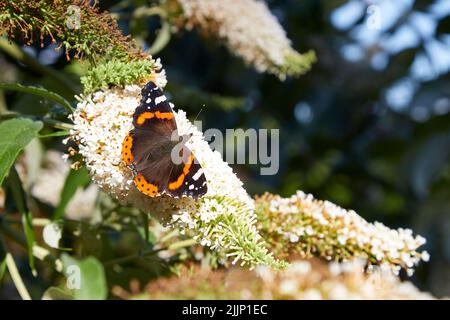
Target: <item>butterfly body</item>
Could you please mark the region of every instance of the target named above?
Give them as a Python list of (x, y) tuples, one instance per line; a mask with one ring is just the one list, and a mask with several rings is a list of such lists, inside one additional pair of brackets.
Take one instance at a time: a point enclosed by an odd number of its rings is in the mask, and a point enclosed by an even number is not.
[(200, 165), (191, 151), (186, 145), (186, 137), (178, 135), (176, 120), (172, 108), (161, 90), (150, 81), (142, 90), (140, 103), (133, 116), (133, 128), (125, 138), (122, 145), (122, 161), (133, 170), (134, 182), (139, 191), (150, 197), (166, 194), (175, 197), (189, 196), (195, 198), (203, 196), (207, 191), (206, 178)]

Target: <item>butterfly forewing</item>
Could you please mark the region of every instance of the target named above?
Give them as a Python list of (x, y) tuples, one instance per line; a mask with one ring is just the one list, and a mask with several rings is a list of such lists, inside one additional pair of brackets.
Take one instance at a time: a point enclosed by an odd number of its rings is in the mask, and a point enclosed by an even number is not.
[(167, 99), (160, 89), (150, 82), (142, 89), (140, 105), (136, 109), (133, 116), (133, 125), (138, 128), (153, 130), (161, 130), (162, 135), (170, 135), (176, 128), (176, 123), (173, 111)]

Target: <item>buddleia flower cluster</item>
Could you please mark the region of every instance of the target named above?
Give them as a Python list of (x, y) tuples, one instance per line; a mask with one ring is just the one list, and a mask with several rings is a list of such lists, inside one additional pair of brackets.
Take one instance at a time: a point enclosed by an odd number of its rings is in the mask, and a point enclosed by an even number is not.
[(297, 76), (306, 73), (315, 61), (315, 54), (311, 51), (303, 55), (293, 49), (285, 31), (267, 6), (265, 2), (257, 0), (164, 0), (163, 4), (168, 8), (169, 14), (177, 25), (188, 30), (196, 28), (206, 35), (223, 41), (231, 53), (243, 59), (247, 64), (252, 65), (258, 72), (266, 72), (274, 74), (283, 80), (288, 76)]
[(309, 260), (295, 259), (288, 268), (280, 272), (275, 271), (265, 266), (261, 266), (252, 271), (239, 268), (212, 270), (206, 269), (197, 265), (186, 267), (179, 271), (179, 275), (166, 278), (159, 278), (149, 283), (142, 292), (134, 289), (137, 285), (130, 285), (131, 292), (117, 286), (113, 288), (112, 293), (123, 299), (235, 299), (293, 299), (302, 300), (309, 299), (313, 300), (326, 299), (330, 300), (347, 299), (435, 299), (430, 293), (422, 292), (411, 283), (406, 281), (403, 282), (389, 271), (379, 269), (370, 274), (363, 272), (364, 260), (355, 260), (344, 263), (332, 263), (328, 264), (314, 259)]
[(78, 151), (91, 175), (94, 182), (103, 190), (124, 204), (129, 204), (156, 217), (167, 226), (178, 228), (183, 233), (187, 233), (202, 245), (220, 253), (225, 260), (251, 267), (262, 264), (281, 269), (285, 264), (275, 259), (266, 247), (256, 228), (256, 218), (253, 201), (242, 186), (242, 183), (217, 151), (212, 151), (202, 134), (187, 118), (183, 110), (174, 110), (179, 135), (191, 135), (187, 145), (195, 155), (202, 167), (208, 183), (208, 191), (206, 195), (197, 200), (190, 197), (174, 198), (164, 194), (153, 198), (145, 195), (138, 191), (134, 184), (132, 170), (123, 163), (121, 157), (122, 142), (132, 128), (132, 116), (141, 99), (141, 87), (137, 85), (125, 85), (127, 86), (100, 90), (92, 94), (80, 97), (76, 110), (72, 117), (74, 124), (70, 139), (78, 144)]
[(304, 258), (319, 256), (331, 261), (347, 261), (359, 257), (367, 260), (369, 267), (369, 272), (375, 264), (391, 270), (397, 275), (404, 268), (410, 276), (414, 272), (413, 268), (422, 260), (428, 262), (429, 256), (426, 251), (419, 252), (418, 248), (426, 243), (422, 236), (413, 236), (411, 229), (391, 229), (378, 222), (372, 223), (367, 222), (353, 210), (346, 210), (328, 201), (317, 200), (310, 194), (299, 191), (294, 195), (288, 198), (283, 198), (277, 195), (266, 194), (256, 199), (256, 210), (258, 217), (258, 227), (264, 237), (270, 244), (273, 251), (282, 258), (296, 253)]

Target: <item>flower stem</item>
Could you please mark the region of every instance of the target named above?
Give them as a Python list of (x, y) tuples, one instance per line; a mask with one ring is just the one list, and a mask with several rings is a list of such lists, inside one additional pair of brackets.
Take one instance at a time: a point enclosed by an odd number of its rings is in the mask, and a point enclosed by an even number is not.
[(110, 266), (116, 264), (120, 264), (132, 261), (136, 259), (137, 259), (154, 255), (162, 251), (169, 250), (175, 250), (186, 247), (189, 247), (196, 244), (197, 242), (196, 240), (192, 239), (189, 239), (181, 241), (172, 244), (167, 247), (153, 250), (140, 252), (136, 254), (134, 254), (120, 258), (111, 260), (104, 263), (105, 266)]
[[(15, 229), (10, 227), (7, 223), (12, 221), (7, 221), (3, 219), (0, 219), (0, 232), (21, 246), (25, 248), (27, 247), (27, 243), (25, 239), (22, 234), (18, 233)], [(33, 256), (42, 261), (47, 260), (51, 262), (54, 266), (56, 271), (61, 272), (62, 270), (62, 261), (51, 255), (51, 254), (48, 250), (42, 247), (35, 244), (33, 247)]]
[(135, 260), (141, 258), (147, 257), (156, 254), (165, 249), (156, 249), (158, 250), (153, 250), (141, 252), (123, 257), (111, 260), (104, 263), (104, 267), (111, 266), (117, 264), (121, 264)]
[(29, 118), (33, 120), (36, 120), (41, 121), (55, 128), (56, 129), (69, 130), (73, 128), (73, 124), (67, 123), (44, 117), (37, 117), (29, 115), (21, 114), (14, 112), (8, 112), (6, 113), (0, 113), (0, 120), (5, 120), (22, 117), (23, 118)]
[(23, 300), (32, 300), (30, 295), (22, 279), (18, 270), (15, 262), (11, 254), (8, 252), (6, 256), (6, 265), (7, 267), (12, 280), (19, 294)]
[(186, 240), (180, 241), (172, 244), (167, 247), (167, 250), (174, 250), (186, 247), (189, 247), (194, 245), (198, 242), (196, 240), (192, 239), (188, 239)]

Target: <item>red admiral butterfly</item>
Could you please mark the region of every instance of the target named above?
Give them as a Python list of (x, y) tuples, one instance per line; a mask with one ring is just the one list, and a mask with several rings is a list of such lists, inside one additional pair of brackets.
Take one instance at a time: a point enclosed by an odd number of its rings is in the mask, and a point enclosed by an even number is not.
[[(173, 111), (164, 94), (151, 80), (144, 87), (141, 92), (141, 100), (133, 115), (133, 128), (125, 138), (122, 145), (122, 159), (133, 171), (134, 182), (139, 191), (148, 196), (153, 197), (165, 193), (173, 197), (188, 196), (196, 198), (203, 196), (207, 191), (206, 178), (200, 165), (191, 151), (182, 141), (187, 141), (186, 137), (178, 136), (177, 126)], [(175, 147), (179, 147), (180, 161), (173, 161), (172, 153)]]

